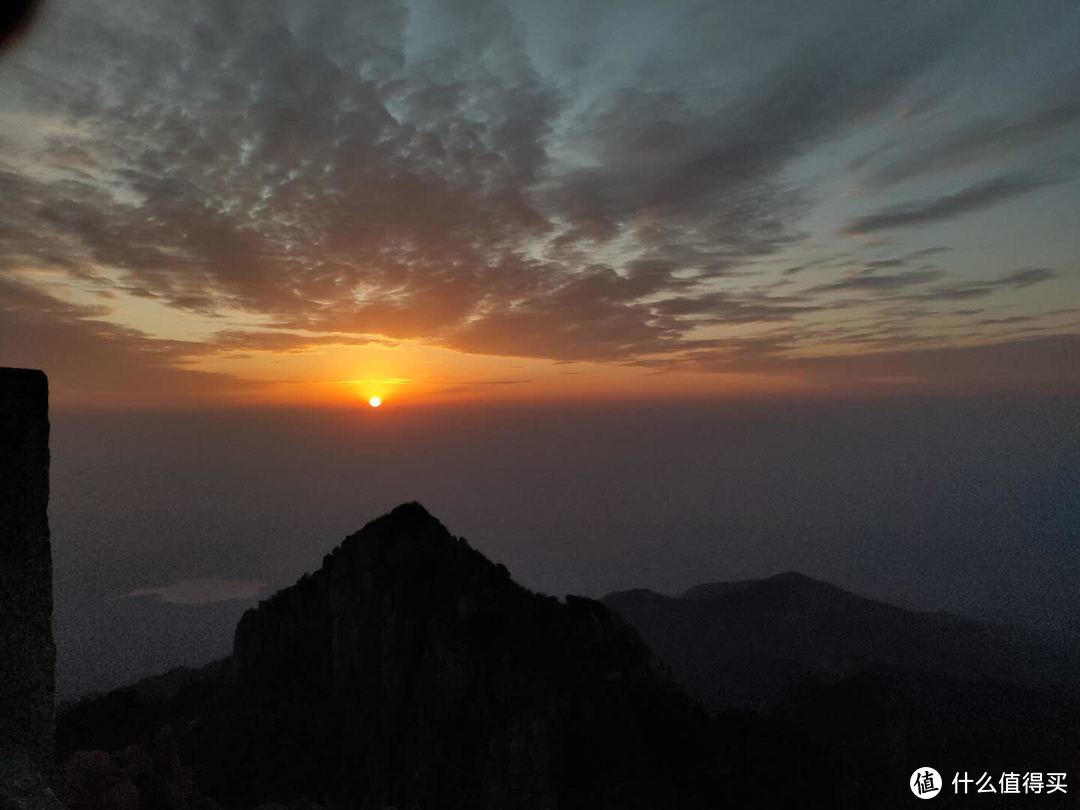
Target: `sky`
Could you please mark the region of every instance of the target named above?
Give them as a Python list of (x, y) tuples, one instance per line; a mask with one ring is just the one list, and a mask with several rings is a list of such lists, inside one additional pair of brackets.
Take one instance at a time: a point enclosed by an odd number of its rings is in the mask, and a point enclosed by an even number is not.
[(48, 368), (55, 405), (78, 407), (277, 405), (354, 405), (376, 394), (390, 406), (493, 401), (567, 401), (912, 392), (1076, 389), (1080, 308), (1080, 49), (1080, 9), (1072, 2), (593, 2), (322, 0), (316, 2), (51, 0), (28, 35), (0, 60), (0, 363)]

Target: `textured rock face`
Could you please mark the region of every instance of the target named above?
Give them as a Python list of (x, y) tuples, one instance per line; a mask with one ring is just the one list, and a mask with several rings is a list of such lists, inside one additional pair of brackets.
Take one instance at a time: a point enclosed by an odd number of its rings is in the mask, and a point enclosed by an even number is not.
[(66, 756), (57, 777), (57, 791), (67, 810), (222, 810), (216, 803), (200, 795), (194, 786), (192, 772), (179, 759), (172, 729), (167, 725), (162, 727), (149, 743), (131, 745), (111, 753), (99, 750), (79, 750)]
[(0, 754), (0, 810), (67, 810), (56, 796), (52, 788), (35, 765), (23, 751), (15, 749), (1, 749)]
[(233, 690), (219, 697), (189, 733), (187, 751), (207, 793), (232, 806), (309, 799), (336, 808), (582, 808), (706, 807), (715, 753), (709, 749), (707, 719), (650, 666), (650, 655), (633, 631), (596, 601), (569, 597), (565, 602), (530, 592), (514, 583), (507, 572), (452, 535), (418, 504), (407, 504), (366, 526), (327, 557), (321, 569), (246, 614), (236, 629)]
[(52, 633), (52, 571), (47, 510), (49, 490), (49, 457), (48, 386), (46, 376), (40, 371), (0, 368), (0, 755), (13, 760), (25, 758), (44, 773), (51, 771), (53, 758), (55, 650)]

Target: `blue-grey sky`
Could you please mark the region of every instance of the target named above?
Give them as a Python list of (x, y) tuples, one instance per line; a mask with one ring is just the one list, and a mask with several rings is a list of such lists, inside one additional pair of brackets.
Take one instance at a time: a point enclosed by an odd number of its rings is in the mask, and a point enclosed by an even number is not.
[(0, 360), (50, 368), (58, 401), (83, 404), (215, 399), (337, 401), (334, 385), (418, 402), (452, 395), (593, 396), (599, 391), (702, 393), (745, 391), (1076, 386), (1080, 294), (1080, 8), (1069, 2), (499, 2), (495, 1), (115, 2), (51, 0), (30, 35), (0, 59), (0, 306)]

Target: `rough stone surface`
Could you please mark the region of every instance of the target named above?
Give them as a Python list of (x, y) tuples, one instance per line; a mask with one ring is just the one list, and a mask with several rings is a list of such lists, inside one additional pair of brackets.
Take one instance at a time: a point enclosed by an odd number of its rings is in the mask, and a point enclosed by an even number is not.
[(65, 810), (65, 806), (60, 802), (34, 762), (21, 750), (8, 748), (0, 750), (0, 810)]
[(43, 775), (51, 772), (53, 759), (55, 650), (52, 632), (52, 571), (47, 509), (49, 493), (49, 458), (48, 383), (44, 372), (31, 370), (0, 368), (0, 750), (0, 755), (11, 763), (25, 756)]
[(172, 728), (166, 725), (162, 727), (148, 744), (136, 744), (110, 753), (102, 750), (82, 750), (69, 753), (57, 778), (57, 791), (67, 810), (221, 810), (217, 804), (201, 795), (194, 788), (191, 770), (180, 761)]
[(356, 533), (324, 561), (323, 568), (245, 614), (237, 629), (234, 651), (238, 687), (225, 712), (207, 720), (191, 738), (194, 768), (208, 777), (207, 793), (242, 806), (244, 793), (228, 794), (239, 786), (262, 786), (270, 800), (324, 799), (332, 808), (517, 808), (521, 810), (580, 807), (615, 808), (655, 807), (672, 800), (689, 809), (707, 804), (709, 760), (705, 723), (651, 666), (648, 651), (629, 627), (594, 600), (570, 597), (564, 602), (529, 592), (512, 581), (507, 571), (453, 536), (418, 504), (405, 504)]

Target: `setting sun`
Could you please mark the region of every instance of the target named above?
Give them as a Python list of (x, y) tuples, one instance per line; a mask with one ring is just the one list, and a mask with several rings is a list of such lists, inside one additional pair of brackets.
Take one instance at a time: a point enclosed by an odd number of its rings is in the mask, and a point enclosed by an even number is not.
[(368, 399), (368, 404), (373, 408), (377, 408), (381, 406), (382, 402), (381, 397), (377, 396), (373, 396)]

